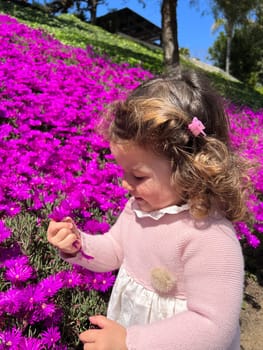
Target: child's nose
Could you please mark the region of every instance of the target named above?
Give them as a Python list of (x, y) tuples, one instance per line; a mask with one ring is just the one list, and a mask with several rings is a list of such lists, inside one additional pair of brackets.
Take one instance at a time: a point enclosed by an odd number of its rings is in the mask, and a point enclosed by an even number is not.
[(128, 180), (124, 178), (122, 181), (122, 187), (130, 192), (131, 190), (132, 192), (133, 187), (130, 182), (126, 181)]

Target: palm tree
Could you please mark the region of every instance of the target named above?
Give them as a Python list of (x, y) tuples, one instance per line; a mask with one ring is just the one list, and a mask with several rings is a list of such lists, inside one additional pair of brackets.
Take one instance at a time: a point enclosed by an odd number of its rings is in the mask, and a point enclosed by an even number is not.
[(212, 29), (215, 31), (222, 25), (224, 25), (227, 40), (226, 51), (226, 55), (225, 70), (228, 74), (230, 71), (230, 58), (232, 39), (234, 34), (234, 30), (236, 26), (237, 26), (246, 20), (248, 15), (252, 10), (256, 8), (257, 2), (262, 0), (241, 0), (237, 1), (229, 0), (210, 0), (211, 6), (215, 18), (215, 22)]
[(53, 13), (61, 12), (66, 14), (71, 7), (76, 6), (77, 12), (80, 13), (85, 13), (86, 11), (90, 12), (90, 22), (94, 25), (96, 21), (97, 7), (100, 4), (104, 4), (106, 0), (52, 0), (48, 5), (51, 9)]

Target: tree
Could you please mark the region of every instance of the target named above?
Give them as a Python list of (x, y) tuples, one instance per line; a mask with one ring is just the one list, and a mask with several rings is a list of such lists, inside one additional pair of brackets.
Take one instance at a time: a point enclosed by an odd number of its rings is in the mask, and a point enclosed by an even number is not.
[[(231, 62), (230, 73), (237, 78), (252, 85), (260, 84), (263, 85), (263, 17), (263, 4), (256, 9), (252, 20), (245, 22), (235, 29), (232, 42), (230, 57)], [(210, 57), (219, 68), (224, 68), (226, 56), (226, 49), (227, 41), (226, 36), (222, 31), (214, 44), (209, 50)]]
[[(93, 25), (94, 24), (96, 23), (97, 11), (97, 6), (100, 4), (105, 4), (105, 0), (87, 0), (87, 5), (86, 9), (90, 12), (90, 21)], [(76, 2), (80, 3), (84, 1), (79, 0)]]
[[(169, 71), (174, 67), (180, 64), (179, 47), (178, 41), (177, 20), (177, 0), (162, 0), (161, 3), (161, 27), (162, 25), (161, 32), (161, 42), (163, 50), (164, 64), (165, 70)], [(145, 8), (146, 5), (146, 0), (138, 0)]]
[(53, 13), (61, 12), (62, 13), (67, 13), (70, 8), (74, 5), (74, 0), (54, 0), (50, 3), (47, 4), (48, 8), (50, 8)]
[(76, 6), (77, 12), (78, 15), (82, 15), (89, 11), (90, 15), (90, 22), (93, 24), (97, 23), (96, 22), (97, 8), (98, 5), (107, 3), (106, 2), (106, 0), (52, 0), (48, 5), (51, 9), (53, 13), (57, 13), (59, 12), (63, 13), (67, 13), (69, 9), (70, 9), (75, 6)]
[(223, 24), (225, 29), (226, 37), (226, 54), (225, 69), (228, 74), (230, 71), (230, 60), (232, 40), (234, 33), (234, 29), (240, 24), (245, 22), (249, 13), (254, 9), (259, 0), (241, 0), (237, 1), (229, 0), (210, 0), (212, 11), (216, 20), (214, 27), (214, 29), (218, 28), (219, 26)]
[(162, 43), (164, 59), (164, 63), (165, 69), (169, 71), (175, 66), (179, 65), (180, 61), (179, 54), (178, 35), (177, 28), (177, 0), (163, 0), (161, 5), (162, 25)]
[(226, 55), (226, 36), (224, 32), (220, 32), (212, 47), (209, 47), (208, 51), (209, 55), (209, 59), (218, 67), (224, 70), (225, 69)]

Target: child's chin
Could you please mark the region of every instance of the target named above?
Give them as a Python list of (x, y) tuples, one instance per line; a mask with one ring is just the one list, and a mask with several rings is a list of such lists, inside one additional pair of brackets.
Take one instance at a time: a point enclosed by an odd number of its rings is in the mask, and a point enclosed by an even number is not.
[(149, 204), (142, 199), (138, 198), (140, 199), (136, 199), (137, 204), (140, 210), (146, 212), (150, 212), (154, 210), (155, 209), (151, 208)]

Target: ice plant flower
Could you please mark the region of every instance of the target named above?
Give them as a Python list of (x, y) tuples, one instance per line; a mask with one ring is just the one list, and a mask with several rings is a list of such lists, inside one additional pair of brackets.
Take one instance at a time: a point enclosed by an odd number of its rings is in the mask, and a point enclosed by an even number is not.
[(34, 270), (31, 266), (27, 265), (23, 265), (15, 264), (14, 265), (8, 268), (5, 273), (5, 279), (13, 283), (13, 284), (17, 284), (23, 282), (24, 282), (31, 278), (34, 272)]
[(16, 328), (12, 328), (11, 330), (4, 331), (0, 331), (0, 349), (8, 349), (12, 350), (19, 349), (23, 338), (22, 337), (22, 331)]
[(1, 219), (0, 222), (0, 243), (4, 241), (11, 236), (12, 233), (10, 229), (6, 227), (3, 221)]
[(58, 327), (51, 327), (46, 330), (47, 331), (42, 332), (42, 342), (49, 348), (53, 348), (55, 344), (59, 341), (61, 337), (60, 334)]

